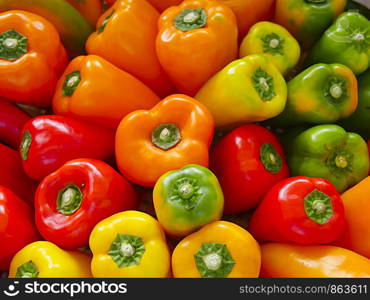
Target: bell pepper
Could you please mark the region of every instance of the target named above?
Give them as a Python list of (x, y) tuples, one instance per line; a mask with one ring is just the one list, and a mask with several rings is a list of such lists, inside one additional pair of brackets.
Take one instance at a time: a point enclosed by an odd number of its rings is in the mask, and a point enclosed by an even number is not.
[(159, 222), (167, 233), (177, 237), (187, 235), (205, 225), (214, 221), (220, 220), (223, 212), (224, 199), (222, 190), (216, 176), (211, 171), (204, 167), (197, 165), (188, 165), (178, 170), (170, 171), (161, 176), (155, 185), (153, 192), (153, 199), (156, 215)]
[(119, 123), (124, 116), (133, 111), (139, 109), (151, 109), (160, 99), (156, 94), (136, 78), (115, 66), (99, 56), (91, 55), (87, 56), (80, 56), (71, 61), (58, 83), (53, 101), (53, 109), (56, 114), (64, 115), (80, 119), (99, 124), (115, 130)]
[(293, 176), (304, 176), (322, 178), (332, 182), (340, 193), (356, 184), (366, 177), (369, 172), (369, 159), (367, 146), (365, 141), (356, 133), (347, 132), (341, 127), (337, 125), (317, 125), (306, 130), (297, 136), (293, 141), (290, 155), (288, 157), (288, 164)]
[(155, 91), (155, 92), (164, 97), (172, 93), (174, 89), (172, 85), (160, 64), (156, 54), (155, 45), (156, 37), (158, 32), (157, 25), (159, 17), (159, 13), (145, 0), (119, 0), (101, 16), (96, 26), (97, 30), (88, 38), (86, 45), (87, 52), (102, 57), (121, 69), (133, 75)]
[(100, 159), (108, 159), (112, 157), (114, 153), (114, 132), (97, 126), (62, 116), (52, 115), (47, 115), (34, 118), (27, 122), (22, 131), (22, 142), (19, 150), (21, 155), (24, 169), (28, 176), (37, 180), (41, 180), (46, 176), (55, 171), (69, 160), (82, 157)]
[(126, 211), (111, 216), (105, 219), (96, 225), (90, 236), (90, 248), (93, 254), (91, 266), (92, 273), (94, 277), (124, 278), (129, 277), (167, 277), (170, 271), (170, 255), (164, 234), (158, 222), (152, 217), (145, 213), (137, 211)]
[(39, 241), (30, 244), (25, 247), (16, 254), (12, 260), (9, 272), (9, 278), (87, 278), (92, 277), (90, 269), (91, 257), (84, 253), (76, 251), (65, 251), (52, 243), (47, 241)]
[(53, 173), (45, 177), (38, 187), (35, 199), (35, 216), (37, 228), (42, 236), (47, 240), (65, 249), (76, 249), (84, 247), (88, 245), (89, 235), (96, 224), (102, 220), (118, 212), (135, 208), (137, 200), (135, 192), (132, 186), (117, 172), (107, 164), (99, 160), (87, 159), (76, 159), (68, 162)]
[[(166, 10), (168, 8), (172, 6), (179, 5), (184, 0), (147, 0), (148, 2), (160, 12), (162, 12)], [(113, 0), (114, 1), (116, 0)]]
[(225, 198), (224, 214), (239, 213), (257, 206), (269, 189), (281, 180), (286, 179), (289, 175), (289, 171), (285, 159), (283, 150), (276, 136), (271, 132), (260, 125), (250, 124), (245, 124), (229, 133), (220, 140), (211, 148), (210, 157), (210, 168), (216, 175), (220, 182)]
[[(85, 53), (85, 44), (87, 37), (92, 33), (92, 28), (84, 17), (72, 6), (68, 2), (64, 0), (0, 0), (0, 12), (5, 12), (9, 10), (20, 10), (34, 13), (46, 19), (55, 26), (59, 33), (69, 55), (72, 57)], [(49, 47), (51, 47), (50, 36), (46, 37), (46, 38), (38, 40), (38, 43), (42, 41)], [(60, 55), (53, 55), (53, 61), (57, 60)]]
[(249, 122), (262, 121), (274, 117), (282, 112), (285, 106), (287, 95), (287, 87), (284, 78), (275, 66), (271, 64), (267, 57), (258, 54), (244, 57), (229, 64), (222, 70), (213, 76), (200, 90), (194, 98), (203, 103), (211, 112), (215, 120), (216, 127), (234, 127)]
[(261, 257), (260, 252), (260, 247), (253, 237), (243, 228), (233, 223), (225, 221), (216, 221), (203, 227), (198, 231), (184, 238), (176, 247), (172, 255), (172, 268), (174, 277), (179, 278), (252, 278), (258, 277), (260, 270)]
[(370, 25), (370, 20), (356, 12), (345, 12), (339, 16), (334, 24), (326, 30), (324, 34), (310, 52), (306, 61), (306, 64), (324, 63), (339, 63), (348, 66), (357, 75), (362, 73), (368, 69), (370, 65), (370, 33), (369, 29)]
[(341, 121), (341, 125), (348, 130), (350, 130), (360, 134), (366, 138), (370, 138), (370, 127), (368, 123), (370, 118), (370, 68), (358, 77), (358, 104), (357, 108), (354, 113), (347, 118)]
[(0, 96), (16, 102), (38, 106), (49, 106), (58, 80), (68, 62), (67, 55), (56, 30), (47, 20), (37, 15), (23, 11), (8, 11), (0, 14), (0, 39), (1, 43), (0, 52)]
[(243, 39), (252, 25), (258, 22), (272, 19), (274, 12), (274, 4), (275, 0), (265, 0), (261, 1), (249, 0), (211, 0), (228, 6), (232, 9), (236, 17), (238, 26), (239, 38), (241, 40)]
[(13, 256), (22, 248), (28, 244), (39, 239), (39, 236), (33, 220), (33, 214), (31, 208), (27, 204), (8, 188), (0, 185), (0, 218), (1, 222), (0, 233), (0, 243), (2, 246), (0, 252), (0, 270), (7, 271)]
[(293, 36), (283, 27), (277, 24), (269, 22), (258, 22), (252, 26), (248, 33), (244, 38), (240, 46), (239, 57), (244, 57), (253, 54), (263, 54), (268, 57), (271, 62), (277, 67), (282, 74), (288, 73), (291, 69), (295, 67), (299, 60), (300, 56), (300, 46)]
[(21, 139), (21, 133), (22, 129), (25, 124), (30, 118), (26, 113), (15, 105), (7, 101), (0, 98), (0, 141), (8, 145), (14, 149), (18, 149)]
[(312, 46), (315, 41), (319, 39), (325, 30), (329, 27), (339, 14), (343, 12), (346, 4), (346, 0), (276, 0), (275, 21), (290, 31), (301, 44), (304, 50), (306, 50)]
[(80, 13), (89, 23), (92, 28), (95, 28), (95, 26), (97, 22), (103, 11), (102, 2), (101, 0), (67, 0), (69, 4), (70, 4), (77, 9)]
[(344, 209), (342, 199), (332, 183), (320, 178), (302, 177), (292, 177), (281, 181), (270, 189), (251, 217), (248, 227), (249, 232), (259, 241), (292, 242), (303, 245), (329, 243), (334, 241), (343, 233), (345, 225)]
[(34, 202), (34, 196), (38, 183), (30, 178), (26, 175), (22, 166), (22, 161), (20, 156), (18, 152), (0, 143), (0, 185), (10, 189), (22, 199), (32, 206)]
[(209, 148), (212, 140), (214, 127), (212, 116), (204, 106), (188, 96), (179, 94), (167, 97), (159, 103), (150, 111), (139, 110), (128, 115), (121, 121), (116, 133), (116, 161), (121, 172), (127, 178), (137, 184), (145, 186), (154, 186), (159, 177), (169, 171), (181, 168), (189, 164), (196, 164), (208, 167)]
[(332, 246), (320, 245), (304, 246), (300, 245), (276, 243), (269, 243), (261, 246), (262, 260), (261, 277), (284, 278), (332, 278), (345, 277), (349, 278), (362, 277), (370, 277), (370, 260), (354, 252), (341, 248)]
[(351, 69), (343, 65), (337, 64), (316, 64), (305, 70), (288, 82), (288, 94), (287, 103), (283, 112), (271, 121), (270, 119), (270, 124), (281, 127), (302, 125), (307, 124), (325, 124), (334, 123), (351, 115), (356, 109), (358, 102), (357, 80)]
[(231, 61), (237, 58), (238, 44), (238, 31), (235, 17), (233, 12), (229, 7), (214, 1), (202, 0), (186, 0), (179, 5), (167, 9), (161, 16), (158, 23), (159, 31), (156, 42), (157, 55), (162, 66), (179, 91), (190, 96), (194, 96), (201, 87), (212, 75), (220, 70)]
[(370, 177), (367, 177), (359, 183), (342, 194), (342, 197), (344, 205), (346, 218), (347, 222), (347, 226), (343, 234), (335, 244), (345, 248), (349, 249), (370, 259), (370, 228), (369, 224), (370, 214)]

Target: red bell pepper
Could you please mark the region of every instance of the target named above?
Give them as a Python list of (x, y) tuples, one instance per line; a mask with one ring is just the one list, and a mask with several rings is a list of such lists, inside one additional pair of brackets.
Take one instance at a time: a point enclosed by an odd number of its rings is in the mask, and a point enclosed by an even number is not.
[(0, 141), (8, 145), (14, 149), (18, 149), (21, 139), (21, 133), (22, 129), (25, 124), (30, 118), (26, 113), (15, 105), (5, 100), (0, 98)]
[(72, 119), (68, 117), (53, 115), (46, 115), (31, 119), (24, 127), (22, 133), (23, 136), (20, 148), (24, 169), (28, 176), (37, 180), (41, 180), (46, 176), (55, 171), (66, 162), (73, 159), (84, 157), (105, 160), (111, 158), (114, 154), (114, 132), (85, 122)]
[(0, 186), (0, 265), (0, 270), (7, 271), (9, 268), (10, 262), (14, 255), (22, 248), (28, 244), (38, 240), (39, 236), (33, 221), (32, 209), (22, 200), (10, 190), (4, 186)]
[(101, 161), (92, 159), (77, 159), (68, 162), (56, 171), (43, 179), (38, 188), (35, 199), (35, 209), (36, 224), (39, 231), (44, 238), (65, 249), (75, 249), (87, 246), (90, 234), (95, 225), (101, 220), (122, 211), (136, 208), (137, 197), (134, 188), (117, 172), (107, 164)]
[(246, 124), (232, 131), (217, 142), (211, 151), (210, 156), (210, 168), (216, 175), (219, 180), (225, 196), (224, 214), (237, 213), (253, 208), (261, 201), (268, 190), (279, 181), (289, 176), (289, 172), (281, 145), (273, 133), (261, 126), (253, 124)]
[(311, 244), (328, 243), (333, 241), (341, 235), (345, 227), (344, 206), (341, 198), (334, 185), (325, 179), (299, 176), (286, 179), (275, 185), (267, 194), (250, 219), (248, 230), (258, 241), (293, 242), (306, 245)]
[(38, 183), (27, 176), (24, 171), (22, 166), (22, 162), (18, 152), (0, 143), (0, 185), (8, 188), (16, 193), (19, 197), (27, 202), (32, 206), (34, 201), (34, 195), (37, 188)]

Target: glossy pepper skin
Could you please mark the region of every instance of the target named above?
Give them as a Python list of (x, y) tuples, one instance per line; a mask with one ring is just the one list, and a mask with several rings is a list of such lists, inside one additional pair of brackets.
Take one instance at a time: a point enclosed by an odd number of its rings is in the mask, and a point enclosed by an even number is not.
[(145, 213), (137, 211), (126, 211), (111, 216), (98, 223), (90, 235), (90, 248), (93, 254), (93, 259), (91, 265), (92, 275), (97, 278), (104, 277), (115, 278), (140, 277), (161, 278), (168, 277), (170, 270), (170, 255), (164, 234), (158, 222), (152, 217)]
[(158, 32), (157, 24), (159, 17), (159, 13), (146, 0), (119, 0), (101, 16), (96, 26), (97, 30), (90, 36), (86, 44), (87, 53), (102, 57), (121, 69), (129, 73), (139, 79), (159, 95), (164, 97), (172, 93), (174, 89), (172, 85), (160, 64), (156, 54), (155, 43)]
[(39, 239), (39, 236), (33, 220), (32, 210), (28, 204), (27, 204), (9, 189), (1, 185), (0, 186), (0, 242), (2, 246), (0, 253), (0, 270), (7, 271), (13, 256), (22, 248), (28, 244)]
[(45, 241), (40, 241), (29, 244), (16, 254), (12, 260), (9, 272), (9, 278), (90, 278), (92, 277), (90, 269), (91, 257), (84, 253), (76, 251), (67, 251), (63, 250), (51, 242)]
[(8, 145), (14, 149), (18, 149), (19, 145), (21, 141), (21, 134), (24, 124), (31, 118), (25, 112), (12, 103), (0, 98), (0, 141)]
[(338, 17), (335, 23), (328, 28), (312, 49), (306, 61), (306, 64), (323, 63), (339, 63), (348, 66), (357, 75), (362, 73), (367, 70), (370, 65), (370, 33), (369, 29), (370, 25), (370, 20), (356, 12), (345, 12)]
[(276, 0), (275, 21), (290, 31), (297, 39), (305, 50), (311, 47), (314, 43), (332, 23), (339, 14), (343, 12), (347, 1), (345, 0)]
[(67, 0), (69, 4), (70, 4), (80, 12), (83, 17), (87, 20), (92, 28), (95, 28), (96, 23), (101, 15), (103, 10), (102, 4), (102, 0)]
[(121, 121), (116, 133), (116, 158), (117, 164), (122, 174), (134, 183), (145, 186), (154, 186), (159, 177), (168, 171), (181, 168), (189, 164), (197, 164), (208, 168), (209, 148), (213, 137), (214, 125), (212, 116), (204, 106), (190, 97), (184, 95), (176, 94), (166, 98), (159, 103), (150, 111), (139, 110), (128, 115)]
[(343, 232), (345, 225), (344, 209), (342, 200), (334, 185), (326, 180), (318, 178), (302, 177), (292, 177), (281, 181), (271, 188), (253, 214), (249, 222), (248, 229), (251, 234), (259, 241), (290, 242), (306, 245), (313, 244), (328, 243), (332, 242), (340, 236)]
[(166, 10), (168, 8), (172, 6), (179, 5), (184, 0), (147, 0), (148, 2), (160, 12), (162, 12)]
[(261, 277), (276, 278), (337, 278), (341, 277), (354, 278), (370, 277), (370, 260), (354, 252), (338, 247), (322, 245), (317, 245), (307, 246), (290, 244), (276, 243), (269, 243), (261, 245), (262, 260)]
[(112, 157), (114, 153), (114, 132), (100, 127), (63, 116), (53, 115), (47, 115), (34, 118), (27, 122), (22, 131), (22, 141), (19, 150), (22, 160), (24, 169), (28, 176), (39, 181), (56, 170), (69, 160), (82, 157), (100, 159), (108, 159)]
[(156, 94), (136, 78), (115, 66), (99, 56), (92, 55), (78, 57), (71, 61), (58, 83), (53, 100), (53, 109), (56, 114), (64, 115), (98, 124), (115, 130), (119, 123), (124, 116), (133, 111), (139, 109), (151, 109), (160, 99)]
[(348, 117), (356, 110), (358, 103), (358, 95), (357, 80), (350, 68), (340, 64), (315, 64), (302, 72), (288, 82), (288, 94), (287, 103), (283, 112), (271, 121), (270, 119), (271, 124), (282, 127), (303, 125), (310, 124), (325, 124), (334, 123), (341, 119)]
[(291, 152), (288, 158), (288, 164), (293, 176), (304, 176), (322, 178), (332, 182), (340, 194), (347, 189), (356, 184), (366, 177), (369, 171), (369, 157), (366, 142), (356, 133), (347, 132), (341, 127), (337, 125), (317, 125), (304, 131), (296, 137), (292, 143)]
[(283, 111), (286, 102), (287, 94), (287, 90), (286, 83), (283, 77), (276, 67), (267, 58), (262, 55), (251, 55), (232, 62), (206, 82), (205, 84), (196, 95), (195, 98), (206, 106), (210, 111), (214, 118), (216, 127), (222, 128), (235, 127), (244, 123), (251, 122), (262, 121), (274, 117)]
[[(27, 11), (38, 15), (48, 20), (57, 29), (70, 57), (74, 57), (85, 53), (85, 43), (87, 38), (92, 31), (92, 28), (86, 19), (81, 15), (77, 9), (76, 9), (65, 0), (0, 0), (0, 12), (5, 12), (9, 10), (18, 10)], [(44, 41), (45, 44), (50, 47), (50, 37), (47, 37)], [(53, 59), (59, 56), (54, 55)]]
[(44, 107), (49, 106), (58, 80), (68, 62), (67, 55), (59, 37), (58, 33), (51, 23), (39, 16), (28, 12), (15, 10), (4, 12), (0, 14), (0, 38), (2, 45), (0, 52), (0, 96), (16, 102)]
[(103, 219), (121, 211), (132, 209), (136, 207), (137, 198), (133, 187), (117, 172), (107, 164), (99, 160), (87, 159), (76, 159), (68, 162), (56, 171), (43, 179), (38, 188), (35, 199), (35, 216), (37, 228), (42, 236), (47, 240), (65, 249), (76, 249), (84, 247), (88, 245), (89, 235), (96, 224)]
[(370, 189), (370, 177), (367, 177), (359, 183), (342, 194), (346, 217), (347, 222), (347, 226), (343, 234), (335, 244), (345, 248), (349, 249), (370, 259), (370, 229), (369, 225), (370, 211), (370, 203), (369, 199)]
[(12, 149), (0, 143), (0, 185), (6, 187), (11, 190), (15, 193), (22, 199), (32, 206), (34, 202), (34, 196), (38, 183), (28, 177), (24, 171), (21, 158), (18, 151)]
[(198, 165), (188, 165), (179, 170), (170, 171), (161, 176), (158, 180), (153, 191), (153, 199), (156, 215), (159, 222), (167, 233), (173, 236), (185, 236), (205, 225), (214, 221), (220, 220), (223, 212), (223, 206), (224, 202), (223, 193), (217, 178), (209, 169)]
[(259, 276), (261, 260), (260, 247), (253, 237), (243, 228), (233, 223), (225, 221), (216, 221), (203, 227), (198, 231), (184, 238), (176, 247), (172, 255), (172, 269), (174, 277), (179, 278), (255, 278)]
[(299, 60), (301, 51), (300, 46), (293, 36), (283, 27), (277, 24), (264, 21), (266, 22), (258, 22), (251, 27), (248, 33), (244, 38), (240, 46), (239, 57), (244, 57), (253, 54), (262, 54), (268, 57), (272, 61), (282, 74), (286, 74), (291, 69), (295, 67)]
[(276, 136), (271, 132), (260, 125), (252, 124), (246, 124), (232, 131), (220, 140), (211, 148), (210, 157), (210, 168), (216, 175), (220, 182), (225, 198), (224, 214), (239, 213), (257, 206), (269, 189), (279, 181), (289, 177), (289, 172), (283, 150)]
[(370, 138), (370, 128), (368, 125), (368, 121), (370, 117), (370, 109), (369, 111), (370, 103), (370, 69), (367, 70), (358, 77), (358, 105), (354, 113), (347, 118), (341, 121), (341, 125), (348, 130), (350, 130), (360, 134), (366, 138)]
[(230, 8), (217, 2), (205, 0), (187, 0), (178, 6), (172, 7), (166, 10), (161, 16), (158, 23), (159, 31), (156, 42), (157, 55), (162, 66), (179, 91), (190, 96), (194, 96), (201, 87), (212, 75), (220, 70), (231, 61), (237, 58), (237, 37), (238, 31), (234, 14)]

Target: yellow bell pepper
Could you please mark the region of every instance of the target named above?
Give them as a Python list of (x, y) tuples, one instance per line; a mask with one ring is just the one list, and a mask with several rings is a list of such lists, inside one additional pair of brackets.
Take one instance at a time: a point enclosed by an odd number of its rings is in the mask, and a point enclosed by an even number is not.
[(233, 278), (250, 277), (255, 278), (259, 276), (261, 261), (260, 247), (253, 237), (243, 228), (233, 223), (225, 221), (216, 221), (205, 226), (201, 229), (183, 239), (175, 248), (172, 257), (172, 269), (174, 277), (187, 278), (197, 278), (201, 277), (205, 278), (209, 277), (214, 278)]
[(111, 216), (103, 220), (95, 226), (90, 236), (90, 248), (93, 254), (91, 269), (94, 277), (124, 278), (131, 277), (157, 277), (161, 278), (169, 276), (170, 270), (170, 255), (164, 234), (157, 220), (145, 213), (137, 211), (125, 211)]
[(54, 244), (46, 241), (37, 241), (26, 246), (19, 251), (13, 258), (10, 265), (9, 278), (87, 278), (92, 277), (90, 269), (91, 257), (87, 254), (76, 251), (67, 251), (63, 250)]

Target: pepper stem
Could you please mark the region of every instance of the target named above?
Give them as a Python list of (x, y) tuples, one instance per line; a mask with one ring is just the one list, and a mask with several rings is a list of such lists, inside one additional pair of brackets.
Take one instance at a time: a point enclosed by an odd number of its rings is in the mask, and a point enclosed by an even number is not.
[(281, 169), (283, 165), (282, 166), (282, 161), (280, 156), (277, 152), (273, 145), (269, 143), (265, 143), (261, 145), (260, 152), (260, 159), (265, 169), (269, 172), (274, 174), (279, 172)]
[(28, 43), (28, 39), (23, 35), (17, 31), (13, 29), (9, 30), (0, 34), (0, 58), (10, 61), (13, 61), (21, 57), (27, 53)]
[(159, 148), (163, 150), (167, 150), (173, 147), (181, 141), (180, 131), (176, 124), (168, 123), (166, 124), (161, 124), (156, 127), (152, 132), (152, 143)]
[(315, 188), (312, 192), (307, 195), (304, 199), (304, 207), (307, 217), (313, 221), (321, 225), (329, 221), (329, 220), (333, 215), (333, 210), (331, 201), (330, 197), (326, 194), (316, 189)]
[(130, 256), (134, 255), (135, 251), (135, 248), (131, 245), (133, 244), (126, 243), (122, 243), (121, 246), (120, 250), (123, 256), (127, 257)]
[(203, 260), (207, 268), (212, 271), (217, 271), (221, 266), (222, 262), (222, 258), (219, 254), (215, 253), (211, 253), (203, 257)]
[(67, 74), (64, 81), (62, 89), (62, 95), (65, 96), (72, 96), (79, 84), (81, 80), (81, 76), (80, 71), (74, 71), (74, 72)]
[(39, 274), (39, 272), (36, 265), (31, 261), (29, 261), (21, 265), (17, 268), (17, 271), (15, 277), (18, 278), (37, 278)]
[(111, 244), (110, 248), (108, 252), (109, 255), (119, 268), (131, 266), (135, 265), (139, 265), (142, 257), (145, 251), (145, 247), (143, 242), (141, 238), (137, 236), (126, 234), (117, 234), (116, 237)]
[(180, 30), (185, 32), (190, 30), (195, 29), (201, 28), (205, 26), (207, 21), (207, 17), (206, 13), (204, 9), (185, 9), (175, 18), (174, 23), (175, 27)]
[(280, 43), (278, 39), (272, 39), (269, 44), (269, 45), (271, 48), (275, 48), (279, 46)]
[(335, 159), (335, 163), (338, 168), (346, 168), (348, 166), (348, 162), (345, 156), (340, 154), (338, 155), (337, 155)]
[(341, 86), (336, 84), (335, 84), (330, 87), (330, 94), (333, 98), (338, 99), (343, 95), (343, 90)]
[(356, 33), (353, 38), (354, 38), (355, 41), (364, 41), (365, 39), (365, 38), (364, 34), (360, 33)]
[(70, 185), (65, 188), (61, 190), (58, 192), (57, 205), (57, 210), (63, 214), (66, 215), (72, 214), (78, 210), (81, 205), (83, 197), (83, 195), (80, 189), (75, 185)]
[(20, 146), (20, 150), (21, 156), (23, 160), (27, 160), (28, 156), (28, 155), (32, 141), (32, 137), (29, 131), (25, 131), (23, 134), (23, 135)]

